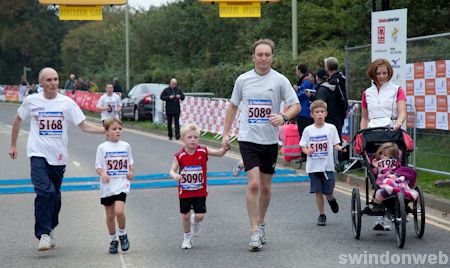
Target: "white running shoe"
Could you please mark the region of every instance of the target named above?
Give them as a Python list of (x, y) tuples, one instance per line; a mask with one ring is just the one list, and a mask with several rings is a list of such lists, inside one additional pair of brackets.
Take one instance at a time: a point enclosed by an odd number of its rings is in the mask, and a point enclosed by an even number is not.
[(40, 240), (38, 248), (39, 251), (43, 251), (48, 250), (51, 248), (51, 240), (50, 236), (46, 234), (42, 234)]
[(53, 248), (56, 246), (55, 239), (54, 229), (52, 229), (49, 235), (51, 240), (50, 244), (52, 249)]
[(232, 171), (232, 175), (236, 177), (239, 175), (243, 168), (241, 166), (241, 161), (239, 161), (233, 169)]
[(266, 236), (265, 227), (265, 223), (261, 224), (258, 224), (258, 231), (260, 235), (261, 240), (261, 244), (265, 244), (266, 242)]
[(181, 247), (183, 249), (191, 249), (192, 245), (192, 239), (190, 238), (184, 238), (184, 240)]
[(250, 237), (249, 248), (251, 251), (255, 251), (260, 249), (262, 247), (261, 238), (259, 232), (260, 231), (253, 231)]
[(200, 224), (200, 222), (195, 222), (195, 213), (191, 213), (190, 218), (191, 229), (191, 233), (192, 233), (194, 237), (198, 237), (201, 231)]

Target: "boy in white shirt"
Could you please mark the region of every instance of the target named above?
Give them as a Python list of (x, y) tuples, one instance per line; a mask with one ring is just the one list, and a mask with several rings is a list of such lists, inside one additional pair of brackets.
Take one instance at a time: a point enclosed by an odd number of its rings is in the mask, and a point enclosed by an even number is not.
[(127, 194), (130, 188), (130, 182), (134, 177), (134, 163), (130, 145), (126, 142), (120, 140), (123, 124), (119, 119), (111, 118), (104, 122), (107, 140), (98, 146), (97, 150), (95, 167), (98, 174), (101, 178), (100, 183), (101, 204), (105, 206), (107, 225), (111, 238), (109, 253), (115, 255), (118, 251), (118, 247), (119, 241), (117, 241), (115, 223), (117, 218), (119, 238), (122, 251), (127, 251), (129, 248), (129, 243), (125, 226), (125, 220), (124, 207), (126, 200)]
[(310, 105), (311, 115), (315, 123), (305, 128), (300, 141), (300, 145), (303, 151), (307, 156), (306, 171), (310, 177), (310, 193), (316, 193), (316, 201), (320, 214), (318, 220), (317, 225), (322, 226), (326, 225), (326, 216), (324, 213), (324, 204), (323, 195), (326, 195), (329, 204), (333, 213), (337, 213), (339, 209), (338, 204), (332, 193), (335, 185), (334, 170), (334, 163), (333, 148), (339, 151), (345, 152), (346, 151), (343, 147), (339, 145), (340, 141), (336, 127), (334, 125), (324, 122), (327, 115), (327, 104), (321, 100), (316, 100)]
[(98, 111), (101, 111), (101, 119), (103, 123), (106, 119), (113, 117), (116, 118), (119, 118), (119, 114), (118, 114), (121, 110), (122, 108), (121, 99), (119, 95), (114, 93), (113, 90), (113, 85), (111, 84), (107, 84), (106, 87), (106, 93), (101, 96), (97, 103), (96, 107)]

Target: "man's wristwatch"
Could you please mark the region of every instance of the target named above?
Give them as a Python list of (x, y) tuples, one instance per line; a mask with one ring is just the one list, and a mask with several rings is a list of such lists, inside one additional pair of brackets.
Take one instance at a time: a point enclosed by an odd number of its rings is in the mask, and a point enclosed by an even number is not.
[(283, 119), (285, 124), (286, 124), (289, 120), (288, 116), (284, 114), (282, 114)]

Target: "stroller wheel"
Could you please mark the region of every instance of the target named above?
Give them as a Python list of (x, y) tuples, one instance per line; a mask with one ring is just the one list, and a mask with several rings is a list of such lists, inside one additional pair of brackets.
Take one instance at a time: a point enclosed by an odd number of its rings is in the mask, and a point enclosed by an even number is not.
[(425, 209), (424, 196), (422, 191), (420, 187), (416, 185), (415, 189), (418, 193), (419, 194), (417, 199), (413, 202), (413, 208), (414, 224), (416, 235), (418, 238), (422, 238), (424, 233), (425, 225)]
[(394, 220), (395, 228), (395, 233), (397, 242), (397, 246), (402, 249), (405, 243), (406, 231), (406, 213), (404, 196), (402, 192), (398, 192), (395, 202)]
[(360, 238), (361, 228), (361, 201), (360, 197), (359, 190), (358, 188), (353, 188), (351, 202), (351, 208), (352, 228), (353, 234), (356, 240)]

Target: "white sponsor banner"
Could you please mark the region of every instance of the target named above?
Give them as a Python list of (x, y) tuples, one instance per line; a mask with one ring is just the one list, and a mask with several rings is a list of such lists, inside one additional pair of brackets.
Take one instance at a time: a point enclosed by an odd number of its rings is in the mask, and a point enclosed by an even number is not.
[(406, 61), (406, 50), (407, 28), (407, 9), (396, 9), (398, 10), (393, 10), (377, 12), (372, 12), (372, 18), (371, 49), (372, 61), (379, 58), (383, 58), (389, 60), (393, 68), (394, 73), (391, 81), (405, 89), (406, 87), (406, 80), (405, 75), (407, 70)]
[(414, 80), (414, 64), (406, 64), (406, 68), (405, 79), (408, 80)]
[(432, 62), (424, 62), (425, 74), (425, 79), (437, 78), (436, 77), (436, 62), (434, 61), (430, 61)]

